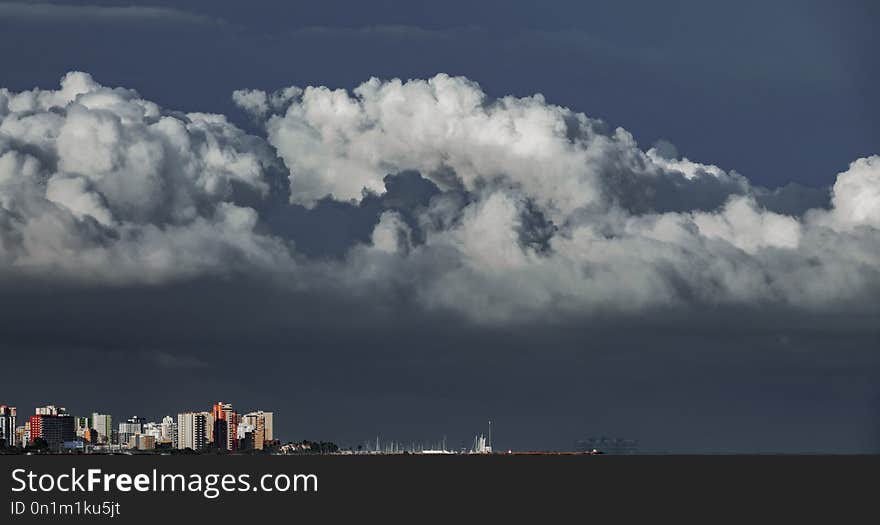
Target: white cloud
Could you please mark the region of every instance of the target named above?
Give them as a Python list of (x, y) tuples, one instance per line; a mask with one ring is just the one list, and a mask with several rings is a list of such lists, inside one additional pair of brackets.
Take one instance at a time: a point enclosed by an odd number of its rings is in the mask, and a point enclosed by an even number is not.
[[(356, 88), (353, 96), (345, 91), (309, 87), (293, 101), (283, 116), (272, 116), (267, 125), (270, 140), (291, 171), (292, 200), (307, 205), (330, 193), (339, 200), (358, 199), (364, 187), (381, 193), (385, 174), (411, 169), (419, 171), (442, 185), (445, 181), (436, 173), (452, 169), (470, 191), (480, 183), (502, 176), (525, 188), (528, 193), (542, 196), (544, 205), (566, 211), (597, 201), (595, 180), (611, 156), (630, 153), (631, 137), (621, 130), (617, 135), (604, 135), (594, 131), (600, 124), (568, 110), (546, 104), (540, 96), (522, 99), (510, 97), (490, 102), (477, 84), (465, 79), (439, 75), (427, 81), (385, 82), (373, 79)], [(582, 131), (573, 142), (565, 134), (573, 124)], [(628, 164), (630, 160), (620, 156), (614, 161)]]
[[(791, 216), (761, 208), (756, 198), (770, 193), (751, 186), (743, 175), (678, 157), (674, 148), (640, 150), (628, 132), (544, 101), (543, 97), (489, 99), (473, 81), (441, 75), (427, 80), (370, 80), (351, 92), (308, 86), (285, 110), (265, 119), (268, 136), (290, 171), (291, 200), (308, 205), (329, 193), (340, 200), (359, 199), (363, 189), (383, 193), (385, 174), (416, 169), (443, 189), (464, 188), (474, 199), (463, 207), (441, 196), (419, 215), (426, 241), (392, 260), (381, 259), (388, 273), (377, 272), (366, 251), (358, 255), (358, 264), (371, 268), (370, 282), (409, 283), (425, 305), (469, 312), (475, 319), (496, 320), (555, 312), (625, 311), (692, 303), (754, 305), (780, 303), (791, 306), (824, 308), (864, 299), (880, 289), (878, 268), (880, 185), (877, 156), (856, 161), (834, 186), (832, 209)], [(543, 251), (522, 241), (527, 202), (558, 226)], [(374, 237), (388, 237), (385, 220), (377, 225)], [(839, 235), (859, 227), (858, 234)], [(364, 276), (353, 266), (352, 275)]]
[(847, 171), (838, 175), (837, 181), (834, 185), (832, 201), (834, 226), (840, 229), (850, 229), (860, 226), (869, 226), (880, 229), (880, 156), (875, 156), (859, 159), (853, 162)]
[(6, 109), (0, 117), (0, 259), (3, 272), (26, 272), (51, 278), (107, 282), (153, 282), (245, 267), (250, 271), (254, 263), (278, 266), (276, 259), (289, 256), (281, 241), (255, 235), (256, 211), (235, 203), (236, 194), (246, 192), (264, 196), (268, 190), (263, 170), (273, 161), (271, 151), (260, 138), (247, 135), (221, 116), (202, 114), (169, 114), (131, 90), (103, 88), (85, 73), (70, 73), (63, 78), (60, 90), (35, 90), (18, 93), (0, 91), (0, 106)]
[(378, 223), (375, 227), (372, 234), (372, 244), (375, 249), (388, 253), (406, 252), (410, 246), (410, 229), (397, 212), (389, 211), (382, 214)]
[[(358, 296), (370, 301), (411, 300), (425, 308), (462, 312), (474, 320), (492, 322), (678, 307), (726, 305), (824, 309), (870, 307), (880, 290), (880, 156), (857, 160), (836, 179), (830, 207), (794, 215), (766, 209), (758, 203), (769, 193), (735, 172), (679, 157), (668, 145), (642, 152), (629, 133), (535, 97), (491, 99), (473, 81), (441, 75), (425, 81), (367, 81), (351, 93), (322, 87), (288, 88), (279, 92), (237, 91), (233, 99), (265, 124), (268, 141), (244, 133), (221, 115), (170, 113), (130, 90), (104, 88), (83, 73), (70, 73), (59, 90), (0, 91), (0, 274), (23, 272), (37, 277), (99, 283), (152, 283), (234, 272), (272, 278), (273, 284)], [(442, 191), (413, 205), (398, 195), (375, 213), (372, 234), (340, 260), (312, 259), (293, 252), (283, 233), (261, 224), (272, 186), (268, 173), (276, 152), (289, 170), (291, 201), (311, 205), (328, 193), (345, 202), (362, 200), (365, 189), (382, 195), (388, 173), (417, 169)]]
[(104, 205), (99, 194), (88, 190), (88, 182), (85, 178), (68, 176), (57, 174), (49, 178), (46, 190), (46, 198), (56, 204), (66, 208), (79, 218), (90, 217), (96, 220), (104, 226), (111, 226), (113, 221), (111, 214)]

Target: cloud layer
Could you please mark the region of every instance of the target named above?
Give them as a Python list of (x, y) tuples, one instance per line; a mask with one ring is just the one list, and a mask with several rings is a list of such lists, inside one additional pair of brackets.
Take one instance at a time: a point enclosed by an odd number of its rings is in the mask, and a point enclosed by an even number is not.
[(175, 9), (159, 7), (133, 6), (133, 5), (121, 7), (94, 5), (71, 5), (36, 2), (1, 2), (0, 7), (0, 16), (8, 20), (25, 21), (47, 21), (68, 24), (72, 22), (83, 23), (119, 22), (127, 20), (141, 23), (202, 25), (222, 27), (226, 25), (222, 20)]
[[(794, 186), (773, 190), (752, 186), (742, 174), (681, 158), (670, 143), (642, 151), (627, 131), (545, 101), (542, 96), (490, 99), (474, 81), (445, 75), (410, 81), (370, 79), (353, 91), (290, 87), (271, 94), (256, 90), (235, 91), (233, 99), (265, 126), (265, 138), (249, 135), (219, 115), (168, 111), (126, 89), (102, 87), (85, 73), (69, 73), (58, 90), (0, 91), (0, 276), (7, 281), (23, 274), (35, 279), (98, 285), (156, 283), (214, 275), (268, 277), (270, 284), (461, 313), (474, 320), (492, 322), (711, 305), (829, 309), (874, 307), (880, 282), (880, 156), (858, 159), (839, 175), (830, 193)], [(318, 257), (306, 252), (303, 230), (314, 239), (333, 229), (321, 219), (331, 207), (369, 233), (349, 236), (337, 257)], [(287, 184), (278, 184), (278, 170), (285, 171)]]

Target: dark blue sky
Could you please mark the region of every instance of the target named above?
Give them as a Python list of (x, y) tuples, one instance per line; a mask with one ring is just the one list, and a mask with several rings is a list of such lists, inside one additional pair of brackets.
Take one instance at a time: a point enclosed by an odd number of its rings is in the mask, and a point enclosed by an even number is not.
[[(816, 186), (828, 185), (854, 159), (874, 152), (880, 140), (878, 92), (880, 77), (876, 63), (878, 6), (872, 2), (785, 1), (720, 3), (692, 1), (665, 2), (637, 1), (605, 2), (567, 1), (443, 2), (385, 1), (255, 2), (204, 1), (140, 2), (137, 6), (160, 6), (182, 12), (157, 15), (155, 11), (119, 10), (98, 14), (89, 7), (66, 11), (7, 5), (0, 18), (0, 47), (7, 50), (0, 58), (3, 85), (15, 89), (55, 85), (62, 72), (73, 69), (89, 70), (102, 83), (136, 88), (145, 96), (171, 108), (235, 113), (230, 101), (231, 90), (244, 87), (273, 89), (294, 84), (352, 87), (371, 76), (421, 78), (440, 72), (465, 75), (477, 81), (492, 95), (544, 93), (550, 102), (567, 106), (627, 128), (646, 148), (659, 139), (670, 140), (686, 157), (737, 170), (759, 184), (773, 187), (793, 181)], [(92, 2), (88, 5), (129, 5), (110, 2)]]

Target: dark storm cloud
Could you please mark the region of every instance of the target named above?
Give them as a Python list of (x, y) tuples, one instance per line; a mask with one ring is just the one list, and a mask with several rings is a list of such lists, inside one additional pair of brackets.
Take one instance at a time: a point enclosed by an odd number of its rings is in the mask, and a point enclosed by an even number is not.
[(163, 368), (185, 368), (189, 369), (196, 368), (205, 368), (209, 366), (208, 362), (195, 357), (178, 353), (170, 353), (160, 350), (150, 350), (142, 353), (142, 358), (147, 362), (155, 364)]
[(200, 15), (172, 8), (128, 5), (123, 7), (92, 5), (73, 5), (38, 2), (0, 2), (0, 18), (17, 22), (23, 21), (68, 24), (72, 22), (96, 24), (121, 23), (176, 24), (189, 24), (213, 26), (224, 26), (225, 22), (217, 18)]
[[(136, 414), (158, 417), (180, 410), (205, 407), (216, 398), (231, 400), (238, 407), (274, 408), (282, 437), (289, 439), (324, 437), (355, 446), (366, 439), (428, 440), (447, 434), (454, 447), (483, 429), (488, 414), (498, 427), (498, 445), (507, 448), (572, 448), (574, 440), (597, 434), (639, 438), (645, 451), (877, 451), (877, 326), (849, 315), (793, 316), (774, 310), (752, 311), (720, 310), (676, 314), (660, 312), (628, 318), (596, 318), (571, 324), (528, 323), (499, 330), (463, 326), (453, 318), (395, 310), (392, 316), (324, 296), (294, 295), (240, 279), (205, 281), (174, 286), (104, 290), (44, 290), (32, 286), (18, 294), (5, 294), (0, 309), (0, 335), (7, 374), (3, 383), (20, 407), (62, 401), (77, 414), (102, 409), (119, 416)], [(193, 358), (208, 365), (197, 368), (167, 368), (142, 359), (144, 348)]]

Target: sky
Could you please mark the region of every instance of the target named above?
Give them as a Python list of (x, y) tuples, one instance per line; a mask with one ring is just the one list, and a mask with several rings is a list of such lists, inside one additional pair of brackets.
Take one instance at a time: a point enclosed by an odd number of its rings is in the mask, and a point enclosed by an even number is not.
[(321, 2), (221, 2), (0, 2), (0, 326), (0, 353), (5, 371), (0, 402), (26, 408), (53, 402), (77, 411), (155, 417), (229, 400), (238, 408), (275, 410), (277, 432), (287, 439), (323, 439), (354, 446), (368, 439), (470, 443), (491, 416), (498, 448), (567, 449), (591, 435), (637, 439), (643, 450), (659, 452), (878, 452), (880, 442), (880, 140), (876, 25), (880, 11), (873, 2), (646, 2)]

